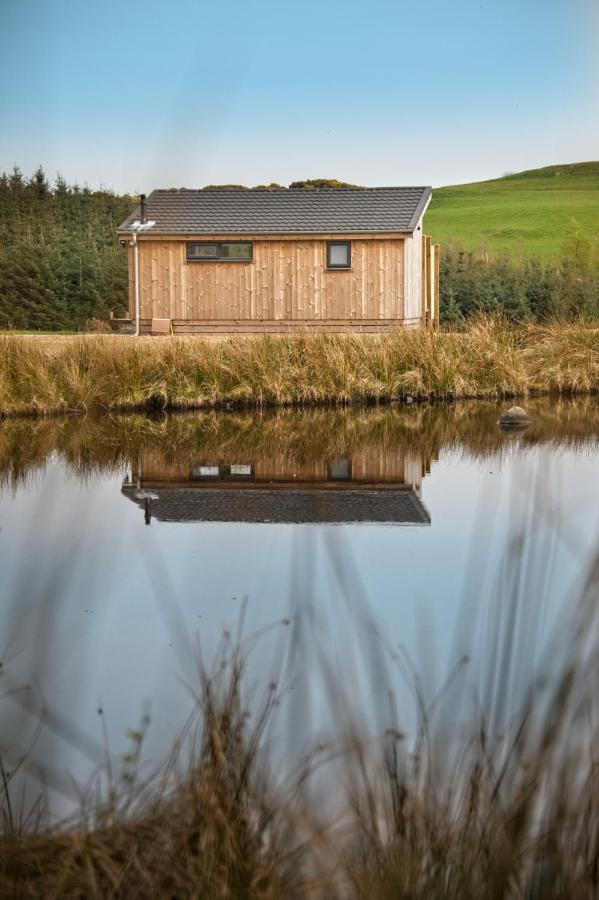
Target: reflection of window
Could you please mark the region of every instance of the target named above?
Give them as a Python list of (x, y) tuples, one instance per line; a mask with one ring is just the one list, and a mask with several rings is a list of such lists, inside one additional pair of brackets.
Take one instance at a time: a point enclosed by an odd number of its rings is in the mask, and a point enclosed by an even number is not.
[(229, 469), (231, 476), (244, 477), (250, 477), (253, 475), (252, 464), (232, 464)]
[(191, 478), (197, 480), (213, 478), (218, 478), (220, 473), (219, 466), (215, 465), (198, 465), (200, 466), (193, 467), (191, 471)]
[(346, 269), (351, 268), (351, 241), (329, 241), (327, 244), (327, 269)]
[(254, 478), (254, 467), (252, 463), (238, 463), (229, 465), (223, 464), (199, 464), (191, 468), (190, 473), (190, 480), (195, 481), (203, 480), (228, 479), (245, 480)]
[(187, 259), (191, 261), (252, 261), (252, 242), (244, 242), (236, 241), (234, 242), (187, 242)]
[(351, 459), (347, 458), (340, 458), (330, 461), (328, 468), (328, 476), (330, 480), (337, 481), (342, 481), (351, 480)]

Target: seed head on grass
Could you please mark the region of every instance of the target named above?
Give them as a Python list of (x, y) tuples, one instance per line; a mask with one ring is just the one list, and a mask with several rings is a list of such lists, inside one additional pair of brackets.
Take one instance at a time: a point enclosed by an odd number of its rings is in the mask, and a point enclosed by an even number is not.
[(395, 401), (408, 394), (421, 399), (526, 397), (532, 392), (563, 394), (599, 390), (599, 328), (585, 323), (534, 325), (514, 325), (496, 317), (486, 316), (471, 320), (463, 332), (432, 332), (425, 329), (396, 331), (382, 335), (330, 335), (240, 336), (217, 341), (198, 338), (130, 339), (73, 337), (56, 343), (52, 338), (35, 340), (9, 335), (0, 338), (0, 415), (56, 413), (66, 411), (208, 408), (224, 405), (248, 406), (305, 405)]

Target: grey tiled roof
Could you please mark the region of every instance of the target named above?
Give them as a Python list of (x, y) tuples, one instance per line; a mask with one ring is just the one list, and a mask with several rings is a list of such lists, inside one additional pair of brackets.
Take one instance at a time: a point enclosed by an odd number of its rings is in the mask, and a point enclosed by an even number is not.
[[(261, 523), (359, 523), (430, 524), (430, 516), (415, 492), (409, 489), (365, 490), (361, 489), (341, 490), (309, 490), (256, 488), (252, 489), (172, 488), (153, 488), (149, 489), (155, 498), (151, 500), (151, 516), (163, 522), (238, 522)], [(144, 510), (144, 500), (136, 497), (137, 490), (131, 487), (123, 488), (123, 493)]]
[[(156, 190), (146, 200), (146, 218), (157, 222), (150, 232), (161, 234), (175, 233), (208, 234), (292, 233), (410, 232), (415, 229), (431, 193), (430, 187), (382, 187), (378, 188), (327, 189), (314, 190), (300, 189), (267, 189), (247, 190), (233, 189), (180, 191)], [(134, 221), (140, 217), (140, 206), (119, 227), (118, 232), (126, 232)]]

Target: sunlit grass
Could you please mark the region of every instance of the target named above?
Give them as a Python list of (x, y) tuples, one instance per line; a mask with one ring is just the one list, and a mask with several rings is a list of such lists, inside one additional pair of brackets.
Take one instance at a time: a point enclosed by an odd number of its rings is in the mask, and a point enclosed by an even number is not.
[(511, 326), (487, 316), (471, 322), (464, 332), (450, 333), (406, 329), (383, 336), (314, 335), (239, 337), (217, 340), (194, 338), (130, 339), (82, 337), (32, 340), (16, 336), (0, 336), (0, 415), (47, 414), (66, 411), (206, 408), (230, 405), (246, 406), (336, 404), (397, 401), (408, 397), (433, 399), (496, 397), (524, 397), (536, 392), (559, 394), (593, 391), (599, 389), (599, 329), (585, 324)]
[(592, 239), (599, 226), (599, 162), (589, 162), (569, 165), (554, 166), (481, 182), (436, 188), (425, 218), (425, 231), (443, 246), (458, 243), (463, 247), (476, 252), (484, 248), (494, 254), (506, 252), (515, 257), (535, 257), (546, 260), (554, 259), (559, 253), (568, 224), (575, 219)]

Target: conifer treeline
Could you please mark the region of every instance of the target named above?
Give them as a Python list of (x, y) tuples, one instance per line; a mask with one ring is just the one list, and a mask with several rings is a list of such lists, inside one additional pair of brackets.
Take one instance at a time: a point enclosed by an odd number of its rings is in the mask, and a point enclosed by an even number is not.
[(115, 316), (125, 314), (127, 303), (127, 256), (117, 239), (115, 229), (136, 204), (130, 196), (119, 196), (109, 191), (69, 185), (59, 176), (52, 186), (40, 166), (31, 178), (25, 177), (18, 168), (0, 175), (0, 326), (20, 329), (65, 330), (83, 328), (90, 318), (107, 319), (112, 310)]
[(565, 230), (563, 243), (558, 258), (545, 263), (533, 257), (516, 258), (507, 254), (491, 258), (484, 252), (474, 253), (453, 247), (442, 247), (440, 276), (441, 318), (446, 324), (456, 325), (478, 312), (502, 312), (511, 320), (545, 321), (549, 319), (570, 320), (580, 317), (599, 320), (599, 235), (593, 240), (586, 235), (574, 219)]
[[(127, 256), (116, 237), (116, 228), (135, 206), (136, 198), (68, 184), (59, 176), (51, 186), (41, 166), (31, 177), (25, 177), (18, 168), (0, 175), (0, 328), (59, 330), (82, 329), (90, 319), (108, 320), (111, 311), (116, 316), (127, 314)], [(442, 247), (441, 280), (441, 312), (443, 321), (454, 326), (478, 311), (504, 311), (509, 318), (540, 320), (551, 318), (569, 319), (581, 315), (599, 319), (599, 241), (585, 234), (574, 221), (567, 229), (560, 257), (548, 264), (532, 258), (517, 260), (507, 255), (496, 258), (448, 247)]]

